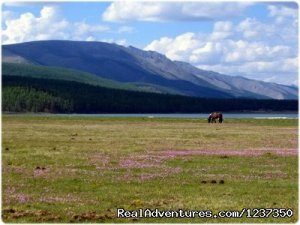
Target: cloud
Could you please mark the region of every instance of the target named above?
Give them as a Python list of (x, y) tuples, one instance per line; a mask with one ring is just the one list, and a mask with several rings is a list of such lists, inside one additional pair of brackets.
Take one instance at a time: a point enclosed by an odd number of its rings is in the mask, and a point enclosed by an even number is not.
[(5, 17), (3, 17), (4, 27), (2, 31), (2, 43), (5, 44), (17, 43), (38, 40), (60, 39), (65, 40), (97, 40), (96, 35), (110, 30), (109, 26), (101, 25), (91, 25), (84, 22), (77, 22), (73, 23), (66, 20), (58, 7), (53, 5), (49, 5), (42, 8), (39, 15), (37, 16), (29, 12), (21, 14), (18, 18), (12, 18), (10, 11), (5, 11)]
[(230, 37), (233, 33), (233, 26), (232, 22), (226, 21), (219, 21), (214, 24), (214, 25), (213, 33), (211, 35), (211, 39), (216, 40), (222, 39)]
[[(276, 82), (287, 84), (294, 84), (297, 79), (298, 71), (298, 29), (295, 25), (298, 18), (294, 14), (285, 12), (284, 6), (280, 5), (280, 9), (269, 9), (270, 15), (272, 14), (271, 19), (266, 22), (261, 22), (254, 18), (246, 18), (237, 24), (227, 21), (218, 21), (214, 23), (213, 31), (206, 33), (187, 32), (174, 37), (165, 36), (151, 42), (145, 46), (144, 50), (151, 50), (159, 52), (174, 60), (186, 61), (200, 68), (214, 71), (231, 75), (239, 75), (262, 80), (274, 80), (274, 76), (278, 78)], [(284, 16), (284, 23), (279, 25), (276, 21), (279, 16)]]
[(75, 37), (78, 37), (75, 39), (78, 39), (83, 36), (90, 35), (88, 36), (95, 34), (93, 33), (105, 32), (110, 30), (111, 29), (107, 26), (103, 25), (95, 25), (93, 26), (88, 24), (84, 22), (77, 22), (73, 24), (74, 29), (74, 33)]
[(268, 8), (269, 12), (269, 16), (272, 17), (288, 17), (297, 18), (298, 14), (298, 9), (296, 8), (285, 7), (285, 5), (269, 5)]
[(207, 70), (217, 71), (224, 74), (228, 74), (241, 75), (250, 79), (262, 80), (268, 82), (272, 82), (290, 85), (298, 85), (298, 78), (297, 74), (298, 68), (298, 57), (293, 58), (281, 59), (269, 62), (263, 61), (248, 62), (240, 65), (230, 65), (232, 64), (226, 65), (222, 64), (212, 65), (201, 65), (201, 68)]
[(3, 21), (8, 20), (9, 20), (13, 18), (14, 18), (14, 13), (8, 10), (4, 10), (3, 12), (2, 10), (2, 21), (5, 20)]
[(279, 6), (283, 6), (288, 8), (297, 9), (298, 9), (298, 5), (297, 1), (282, 1), (278, 2), (280, 1), (276, 2), (275, 1), (271, 2), (265, 2), (271, 5)]
[(225, 44), (224, 48), (224, 55), (223, 62), (228, 63), (238, 63), (258, 61), (262, 60), (267, 62), (279, 59), (288, 57), (292, 55), (292, 51), (290, 47), (282, 45), (270, 46), (268, 44), (260, 42), (249, 42), (240, 40), (236, 41), (225, 41), (221, 44)]
[(163, 53), (168, 57), (171, 59), (176, 60), (189, 61), (188, 58), (190, 54), (193, 50), (194, 49), (200, 45), (199, 40), (196, 36), (196, 34), (191, 32), (187, 33), (185, 33), (176, 37), (176, 38), (163, 37), (158, 40), (155, 40), (145, 47), (145, 50), (152, 50), (157, 51)]
[(275, 29), (275, 31), (277, 35), (277, 37), (280, 37), (283, 41), (288, 42), (293, 42), (294, 45), (298, 45), (298, 8), (293, 7), (286, 7), (286, 5), (276, 4), (274, 5), (269, 5), (268, 7), (269, 17), (271, 18), (275, 21), (273, 25), (274, 26), (282, 28), (280, 29)]
[(128, 46), (128, 43), (126, 39), (120, 39), (116, 40), (112, 38), (103, 38), (105, 39), (101, 39), (98, 41), (105, 42), (115, 44), (126, 46)]
[(266, 24), (262, 23), (256, 19), (254, 18), (246, 18), (245, 20), (241, 21), (237, 27), (237, 31), (243, 32), (242, 33), (244, 38), (248, 39), (255, 38), (255, 39), (260, 36), (267, 37), (274, 35), (275, 31), (272, 25), (273, 24)]
[(20, 17), (15, 19), (6, 18), (5, 25), (7, 29), (3, 29), (2, 35), (2, 39), (4, 44), (8, 43), (25, 42), (23, 41), (46, 39), (54, 36), (62, 38), (66, 38), (64, 33), (60, 32), (60, 31), (68, 28), (69, 23), (65, 20), (60, 18), (61, 17), (59, 11), (56, 7), (45, 6), (41, 11), (39, 17), (35, 17), (33, 14), (28, 12), (20, 15)]
[(135, 28), (128, 26), (121, 26), (118, 30), (117, 32), (120, 33), (130, 33), (135, 31)]
[(143, 2), (133, 1), (117, 1), (110, 4), (110, 5), (101, 16), (104, 21), (116, 22), (135, 21), (169, 21), (192, 20), (209, 20), (222, 19), (232, 17), (240, 16), (247, 7), (253, 3), (235, 2), (184, 2), (153, 2), (147, 1)]
[(163, 37), (158, 40), (153, 41), (145, 47), (145, 50), (152, 50), (164, 53), (168, 57), (174, 60), (178, 60), (187, 61), (194, 64), (213, 64), (226, 63), (237, 64), (245, 62), (251, 62), (259, 60), (270, 61), (277, 59), (289, 57), (292, 53), (291, 47), (283, 45), (269, 46), (267, 44), (260, 42), (250, 42), (241, 40), (223, 39), (222, 40), (211, 38), (214, 36), (215, 32), (205, 38), (202, 36), (191, 32), (180, 35), (175, 38)]

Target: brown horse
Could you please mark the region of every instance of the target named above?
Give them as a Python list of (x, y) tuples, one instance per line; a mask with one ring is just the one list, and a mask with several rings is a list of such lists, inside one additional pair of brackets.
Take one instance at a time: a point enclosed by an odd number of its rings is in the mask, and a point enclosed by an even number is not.
[(208, 119), (208, 123), (216, 123), (216, 119), (218, 119), (219, 123), (222, 123), (223, 121), (223, 117), (222, 113), (218, 112), (213, 112), (209, 115)]

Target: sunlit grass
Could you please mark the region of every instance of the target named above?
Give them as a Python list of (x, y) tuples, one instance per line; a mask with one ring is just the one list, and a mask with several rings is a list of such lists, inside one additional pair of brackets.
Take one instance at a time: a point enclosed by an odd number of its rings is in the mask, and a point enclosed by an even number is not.
[[(298, 207), (298, 161), (296, 155), (276, 155), (274, 151), (296, 151), (298, 135), (298, 120), (257, 120), (247, 119), (241, 120), (229, 119), (223, 124), (209, 124), (203, 119), (104, 118), (88, 117), (48, 116), (22, 116), (4, 115), (2, 121), (2, 159), (3, 221), (8, 222), (184, 222), (249, 222), (296, 222)], [(130, 210), (145, 208), (201, 210), (239, 210), (246, 208), (268, 207), (273, 208), (292, 208), (295, 214), (292, 218), (280, 219), (271, 218), (263, 219), (165, 219), (144, 218), (136, 220), (116, 218), (116, 208), (124, 208)], [(165, 154), (169, 151), (194, 151), (198, 154), (177, 156)], [(213, 151), (226, 152), (218, 155), (199, 154), (196, 151)], [(244, 151), (246, 156), (226, 155), (232, 151)], [(250, 151), (264, 151), (258, 155), (250, 155)], [(224, 184), (219, 184), (220, 180), (224, 180)], [(213, 185), (212, 180), (218, 182)]]

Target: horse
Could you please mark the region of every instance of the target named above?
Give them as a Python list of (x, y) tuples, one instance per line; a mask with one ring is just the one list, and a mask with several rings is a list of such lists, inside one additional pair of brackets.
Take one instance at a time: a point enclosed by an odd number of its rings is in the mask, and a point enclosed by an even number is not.
[(223, 117), (222, 113), (218, 112), (213, 112), (209, 115), (208, 119), (208, 123), (216, 123), (216, 119), (218, 119), (219, 123), (222, 123), (223, 121)]

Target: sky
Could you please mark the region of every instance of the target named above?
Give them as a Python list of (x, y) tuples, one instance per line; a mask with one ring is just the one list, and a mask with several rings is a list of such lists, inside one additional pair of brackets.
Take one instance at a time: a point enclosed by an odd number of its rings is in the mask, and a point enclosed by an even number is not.
[(2, 3), (2, 44), (9, 44), (40, 40), (63, 40), (102, 41), (127, 46), (131, 45), (140, 49), (156, 51), (165, 55), (172, 60), (185, 61), (199, 68), (235, 76), (243, 76), (247, 78), (289, 85), (298, 85), (298, 4), (294, 2), (239, 2), (169, 1), (125, 1), (101, 2), (6, 2)]

